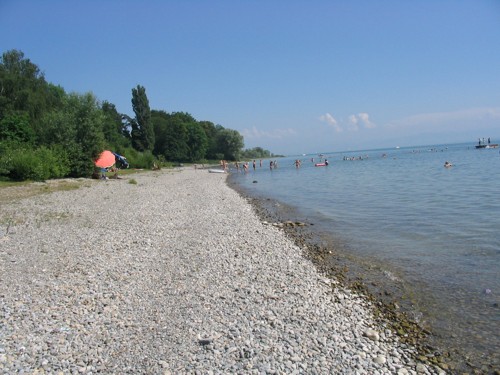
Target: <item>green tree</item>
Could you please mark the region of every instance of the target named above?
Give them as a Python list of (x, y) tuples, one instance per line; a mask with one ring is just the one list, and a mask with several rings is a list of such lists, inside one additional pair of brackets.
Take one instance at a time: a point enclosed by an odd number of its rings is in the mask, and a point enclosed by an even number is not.
[(146, 89), (142, 86), (138, 85), (137, 87), (132, 89), (132, 104), (133, 110), (136, 116), (135, 121), (131, 123), (132, 127), (131, 134), (133, 147), (140, 151), (153, 150), (155, 141), (155, 137), (153, 126), (151, 122), (151, 112), (148, 99), (146, 95)]
[(35, 132), (40, 120), (45, 113), (60, 105), (61, 101), (65, 94), (61, 88), (47, 83), (38, 66), (25, 57), (23, 52), (16, 50), (13, 50), (3, 53), (0, 59), (0, 120), (10, 115), (26, 113), (29, 117), (29, 125)]
[(217, 150), (217, 129), (213, 122), (207, 121), (200, 121), (199, 124), (204, 131), (207, 138), (207, 142), (206, 159), (217, 159), (216, 155), (218, 151)]
[(172, 114), (168, 121), (166, 131), (164, 135), (163, 154), (166, 160), (175, 161), (179, 162), (188, 160), (189, 149), (187, 143), (188, 139), (187, 126), (182, 117), (177, 114)]
[(33, 144), (35, 140), (35, 133), (31, 126), (28, 114), (24, 112), (16, 113), (14, 112), (3, 117), (0, 121), (0, 141), (10, 140), (20, 142), (28, 143)]
[(202, 127), (199, 123), (193, 122), (187, 123), (187, 132), (188, 140), (187, 138), (188, 152), (188, 159), (192, 162), (199, 161), (205, 158), (207, 149), (208, 141), (207, 137)]
[(217, 131), (217, 148), (219, 153), (223, 154), (226, 160), (238, 160), (240, 157), (240, 153), (244, 145), (243, 137), (238, 131), (230, 129), (225, 129), (223, 128)]
[(123, 115), (118, 112), (114, 104), (104, 101), (101, 106), (104, 115), (103, 128), (104, 137), (108, 148), (113, 149), (120, 149), (130, 147), (131, 143), (129, 137), (123, 134), (123, 121), (122, 123)]
[(269, 151), (264, 149), (260, 147), (255, 147), (255, 148), (243, 150), (241, 154), (241, 158), (244, 159), (255, 159), (260, 158), (258, 159), (272, 157), (272, 155)]
[(60, 145), (68, 157), (70, 164), (70, 170), (69, 175), (73, 177), (90, 176), (94, 168), (93, 161), (104, 148), (105, 143), (103, 130), (103, 126), (105, 118), (103, 111), (101, 110), (97, 100), (93, 94), (88, 93), (83, 95), (75, 94), (68, 95), (65, 101), (64, 107), (60, 110), (50, 112), (46, 114), (42, 120), (42, 126), (38, 135), (40, 143), (44, 145)]
[(164, 111), (152, 110), (151, 115), (151, 119), (155, 135), (155, 146), (153, 151), (154, 155), (160, 156), (161, 155), (165, 156), (166, 146), (167, 146), (166, 142), (168, 129), (168, 125), (170, 117), (170, 115)]

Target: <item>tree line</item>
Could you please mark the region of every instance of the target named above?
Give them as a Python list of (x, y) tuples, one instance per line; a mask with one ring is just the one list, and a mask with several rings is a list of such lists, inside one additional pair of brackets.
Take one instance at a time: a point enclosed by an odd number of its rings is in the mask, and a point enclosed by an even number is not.
[(60, 86), (47, 82), (41, 70), (18, 50), (11, 50), (3, 53), (0, 62), (0, 179), (23, 180), (42, 180), (65, 177), (89, 177), (94, 171), (94, 161), (105, 148), (126, 156), (131, 166), (137, 168), (151, 168), (154, 163), (181, 162), (204, 162), (223, 159), (234, 160), (273, 157), (270, 152), (259, 147), (244, 150), (243, 137), (239, 132), (208, 121), (199, 121), (187, 112), (167, 112), (163, 110), (151, 110), (145, 87), (138, 85), (132, 89), (131, 102), (135, 118), (119, 113), (113, 103), (98, 100), (92, 93), (68, 93)]

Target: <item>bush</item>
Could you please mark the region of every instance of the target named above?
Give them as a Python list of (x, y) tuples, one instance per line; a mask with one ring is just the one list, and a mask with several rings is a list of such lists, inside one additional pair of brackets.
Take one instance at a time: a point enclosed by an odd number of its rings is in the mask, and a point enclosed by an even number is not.
[(36, 149), (31, 148), (21, 144), (3, 145), (0, 160), (0, 174), (4, 175), (11, 179), (20, 181), (27, 180), (41, 181), (53, 178), (60, 178), (66, 176), (70, 170), (68, 158), (62, 148), (58, 147), (48, 148), (43, 146)]
[(131, 168), (147, 169), (151, 169), (156, 161), (154, 155), (149, 151), (140, 152), (132, 148), (128, 148), (124, 149), (120, 149), (119, 154), (126, 158)]

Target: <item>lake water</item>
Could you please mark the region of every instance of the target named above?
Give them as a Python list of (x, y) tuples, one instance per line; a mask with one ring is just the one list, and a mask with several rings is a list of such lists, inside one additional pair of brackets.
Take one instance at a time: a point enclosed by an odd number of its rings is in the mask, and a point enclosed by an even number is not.
[[(393, 284), (410, 296), (414, 315), (432, 329), (441, 344), (458, 348), (475, 362), (490, 363), (499, 368), (500, 337), (500, 149), (475, 149), (473, 143), (337, 153), (323, 153), (330, 163), (328, 167), (315, 167), (312, 161), (319, 162), (319, 155), (303, 155), (277, 159), (279, 167), (270, 171), (268, 159), (254, 171), (251, 164), (248, 173), (232, 173), (231, 180), (250, 194), (257, 197), (265, 197), (294, 207), (304, 220), (314, 224), (314, 228), (330, 235), (339, 250), (361, 262), (376, 264), (385, 285)], [(294, 164), (295, 159), (301, 159), (302, 165), (297, 169)], [(451, 168), (444, 168), (445, 160), (454, 164)]]

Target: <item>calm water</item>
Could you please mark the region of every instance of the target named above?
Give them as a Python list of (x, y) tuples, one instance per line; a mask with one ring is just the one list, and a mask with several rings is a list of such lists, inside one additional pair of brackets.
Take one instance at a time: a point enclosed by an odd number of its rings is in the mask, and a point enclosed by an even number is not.
[[(475, 150), (473, 143), (341, 153), (324, 153), (331, 164), (327, 167), (314, 167), (311, 158), (318, 162), (318, 155), (298, 156), (278, 159), (278, 168), (271, 171), (267, 160), (253, 172), (232, 174), (232, 179), (252, 195), (271, 198), (294, 207), (317, 228), (327, 232), (340, 243), (347, 244), (341, 249), (364, 262), (377, 264), (387, 284), (398, 284), (412, 296), (415, 315), (432, 328), (442, 341), (462, 350), (476, 358), (483, 356), (486, 361), (499, 365), (500, 341), (500, 149)], [(296, 169), (292, 162), (298, 158), (302, 160), (302, 168)], [(442, 167), (446, 160), (454, 164), (450, 169)], [(363, 160), (344, 160), (344, 157), (359, 157)]]

